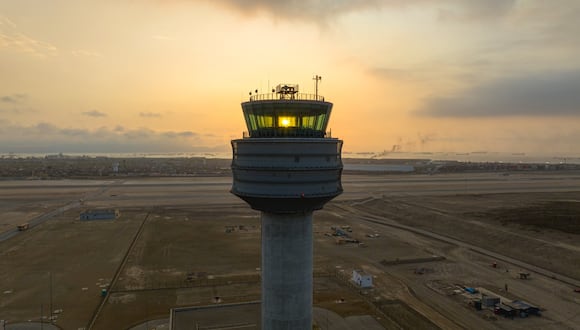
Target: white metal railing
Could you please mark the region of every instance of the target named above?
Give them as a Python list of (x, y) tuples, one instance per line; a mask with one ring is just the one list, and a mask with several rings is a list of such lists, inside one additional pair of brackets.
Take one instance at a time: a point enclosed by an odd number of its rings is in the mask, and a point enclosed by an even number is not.
[(319, 101), (325, 101), (324, 96), (315, 94), (301, 93), (286, 94), (282, 93), (267, 93), (263, 94), (250, 95), (250, 101), (278, 100), (298, 100)]
[[(294, 137), (292, 136), (299, 137), (309, 137), (298, 133), (293, 135), (294, 134), (288, 134), (289, 133), (282, 135), (282, 134), (278, 137)], [(249, 132), (247, 131), (243, 131), (242, 137), (243, 139), (250, 138), (251, 136)], [(332, 131), (326, 131), (324, 134), (324, 138), (332, 138)], [(271, 137), (277, 137), (275, 136), (268, 136)]]

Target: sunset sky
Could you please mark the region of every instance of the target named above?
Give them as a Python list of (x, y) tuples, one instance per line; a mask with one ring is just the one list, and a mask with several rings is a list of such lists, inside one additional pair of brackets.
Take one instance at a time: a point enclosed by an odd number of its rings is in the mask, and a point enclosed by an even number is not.
[(229, 140), (240, 137), (245, 129), (240, 103), (246, 100), (251, 89), (265, 92), (280, 82), (300, 84), (301, 92), (314, 93), (313, 75), (321, 75), (320, 93), (335, 104), (330, 123), (333, 135), (346, 141), (344, 150), (354, 152), (391, 150), (395, 144), (404, 152), (467, 152), (480, 151), (580, 156), (580, 1), (574, 0), (379, 0), (357, 1), (327, 0), (291, 1), (239, 0), (0, 0), (0, 153), (229, 152)]

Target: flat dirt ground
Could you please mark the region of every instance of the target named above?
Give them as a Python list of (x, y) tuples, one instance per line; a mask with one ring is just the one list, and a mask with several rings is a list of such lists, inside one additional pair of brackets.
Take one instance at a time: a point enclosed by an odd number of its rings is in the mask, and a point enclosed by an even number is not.
[[(338, 315), (353, 324), (364, 324), (367, 314), (385, 328), (424, 329), (580, 329), (580, 293), (573, 292), (580, 280), (580, 176), (576, 173), (528, 173), (508, 176), (495, 174), (403, 175), (345, 175), (342, 180), (346, 192), (314, 216), (315, 319), (322, 329), (334, 329), (331, 319)], [(2, 224), (7, 231), (19, 223), (28, 222), (63, 205), (79, 205), (49, 217), (28, 230), (0, 242), (0, 318), (10, 323), (47, 320), (52, 311), (55, 324), (63, 329), (128, 329), (148, 321), (168, 318), (170, 308), (256, 301), (260, 299), (260, 215), (228, 192), (232, 180), (228, 177), (120, 179), (101, 181), (0, 181)], [(496, 315), (489, 309), (478, 311), (469, 304), (474, 297), (464, 291), (462, 287), (472, 287), (512, 300), (523, 300), (540, 308), (543, 315), (511, 319)], [(122, 214), (117, 220), (95, 221), (78, 221), (79, 212), (86, 208), (118, 208)], [(348, 282), (353, 269), (361, 269), (373, 275), (374, 289), (360, 290)], [(363, 242), (339, 244), (330, 227), (343, 226), (353, 238)], [(529, 279), (520, 279), (520, 273), (530, 273)], [(236, 319), (235, 312), (227, 318)]]

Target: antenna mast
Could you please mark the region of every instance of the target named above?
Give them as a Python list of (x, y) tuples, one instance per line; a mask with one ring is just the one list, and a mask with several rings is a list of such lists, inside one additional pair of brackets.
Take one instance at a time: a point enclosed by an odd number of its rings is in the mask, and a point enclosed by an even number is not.
[(313, 80), (317, 81), (315, 83), (315, 89), (316, 99), (318, 99), (318, 85), (319, 81), (323, 78), (321, 76), (317, 75), (316, 74), (314, 78), (313, 76)]

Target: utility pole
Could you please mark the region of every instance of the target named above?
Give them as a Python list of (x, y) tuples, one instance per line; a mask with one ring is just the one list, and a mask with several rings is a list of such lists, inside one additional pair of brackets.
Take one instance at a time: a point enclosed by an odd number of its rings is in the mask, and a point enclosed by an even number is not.
[(318, 85), (319, 81), (323, 78), (321, 76), (317, 75), (316, 74), (314, 78), (313, 76), (313, 80), (315, 80), (315, 88), (316, 100), (318, 97)]

